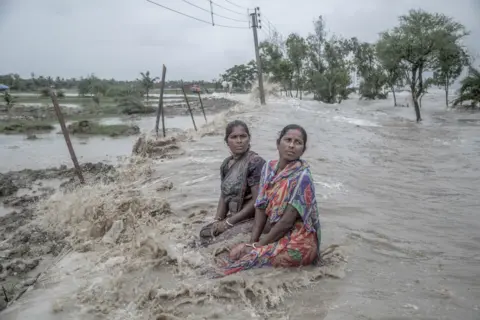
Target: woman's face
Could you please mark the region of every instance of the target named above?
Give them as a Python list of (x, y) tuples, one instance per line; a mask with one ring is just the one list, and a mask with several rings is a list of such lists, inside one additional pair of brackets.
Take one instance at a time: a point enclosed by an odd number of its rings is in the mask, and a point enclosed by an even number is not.
[(239, 155), (244, 153), (248, 150), (250, 142), (250, 138), (245, 129), (241, 126), (235, 126), (230, 134), (227, 139), (227, 144), (231, 150), (232, 154)]
[(299, 159), (303, 155), (305, 148), (305, 143), (301, 132), (295, 129), (287, 130), (287, 133), (281, 138), (277, 148), (279, 152), (280, 158), (287, 161), (291, 161)]

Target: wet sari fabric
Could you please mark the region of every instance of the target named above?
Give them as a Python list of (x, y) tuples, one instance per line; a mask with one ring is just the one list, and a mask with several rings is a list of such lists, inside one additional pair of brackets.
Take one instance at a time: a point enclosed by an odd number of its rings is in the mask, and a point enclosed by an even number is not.
[(266, 161), (253, 151), (249, 151), (229, 167), (229, 164), (233, 157), (229, 157), (225, 159), (220, 168), (221, 180), (221, 192), (230, 214), (240, 211), (245, 201), (251, 198), (251, 187), (259, 184), (261, 176), (262, 169)]
[(225, 275), (248, 269), (266, 266), (281, 267), (295, 267), (314, 263), (318, 259), (321, 239), (321, 233), (314, 185), (308, 164), (301, 160), (290, 163), (287, 167), (277, 174), (278, 160), (267, 162), (262, 171), (259, 195), (255, 204), (256, 208), (265, 210), (269, 223), (274, 224), (281, 219), (288, 205), (292, 206), (297, 210), (300, 217), (289, 232), (278, 241), (252, 249), (250, 253), (235, 261), (231, 261), (227, 258), (221, 262)]

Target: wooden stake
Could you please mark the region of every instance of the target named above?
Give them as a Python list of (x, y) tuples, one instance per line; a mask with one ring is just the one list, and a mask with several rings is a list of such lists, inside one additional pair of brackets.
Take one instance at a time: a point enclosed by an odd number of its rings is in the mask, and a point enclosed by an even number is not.
[(64, 136), (67, 147), (74, 165), (75, 170), (80, 181), (84, 185), (85, 181), (79, 164), (74, 151), (65, 122), (64, 118), (59, 105), (56, 94), (53, 90), (50, 90), (50, 96), (59, 122), (61, 127), (62, 132)]
[(155, 128), (157, 139), (158, 137), (158, 131), (159, 127), (160, 113), (162, 117), (162, 123), (163, 137), (166, 137), (165, 118), (163, 107), (163, 98), (165, 82), (166, 72), (166, 68), (163, 64), (161, 85), (160, 92), (159, 105), (157, 111), (157, 115)]
[(197, 93), (200, 101), (201, 109), (205, 119), (206, 123), (208, 122), (207, 119), (204, 109), (202, 100), (201, 95), (199, 90)]
[(198, 131), (194, 118), (189, 102), (185, 91), (183, 80), (182, 79), (181, 84), (183, 93), (188, 109), (191, 116), (194, 127), (196, 131)]

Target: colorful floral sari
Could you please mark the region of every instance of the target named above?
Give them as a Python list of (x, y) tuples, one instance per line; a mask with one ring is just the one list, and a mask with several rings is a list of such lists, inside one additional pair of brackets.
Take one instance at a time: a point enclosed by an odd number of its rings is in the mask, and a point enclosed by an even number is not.
[(226, 275), (252, 268), (257, 268), (265, 266), (282, 267), (293, 267), (314, 264), (320, 256), (321, 233), (314, 185), (308, 164), (302, 160), (291, 162), (287, 167), (277, 174), (278, 160), (268, 162), (264, 167), (260, 184), (261, 188), (255, 204), (255, 208), (264, 209), (269, 221), (273, 225), (281, 219), (288, 205), (292, 206), (297, 210), (300, 217), (289, 232), (279, 240), (264, 246), (260, 246), (236, 261), (232, 261), (227, 258), (220, 262), (224, 274)]

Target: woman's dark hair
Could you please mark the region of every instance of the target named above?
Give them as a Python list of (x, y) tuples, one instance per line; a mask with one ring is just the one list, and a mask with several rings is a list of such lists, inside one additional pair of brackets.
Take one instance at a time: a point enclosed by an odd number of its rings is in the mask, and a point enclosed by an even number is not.
[(235, 127), (239, 126), (243, 128), (249, 137), (250, 137), (250, 134), (249, 129), (246, 123), (240, 120), (235, 120), (229, 123), (228, 123), (226, 127), (225, 138), (224, 137), (225, 142), (228, 142), (228, 138), (229, 136), (233, 131)]
[(304, 144), (304, 152), (306, 149), (307, 141), (308, 137), (306, 132), (304, 128), (302, 126), (295, 124), (290, 124), (283, 128), (279, 135), (278, 139), (277, 140), (277, 144), (280, 144), (280, 142), (283, 137), (289, 130), (298, 130), (301, 132)]

